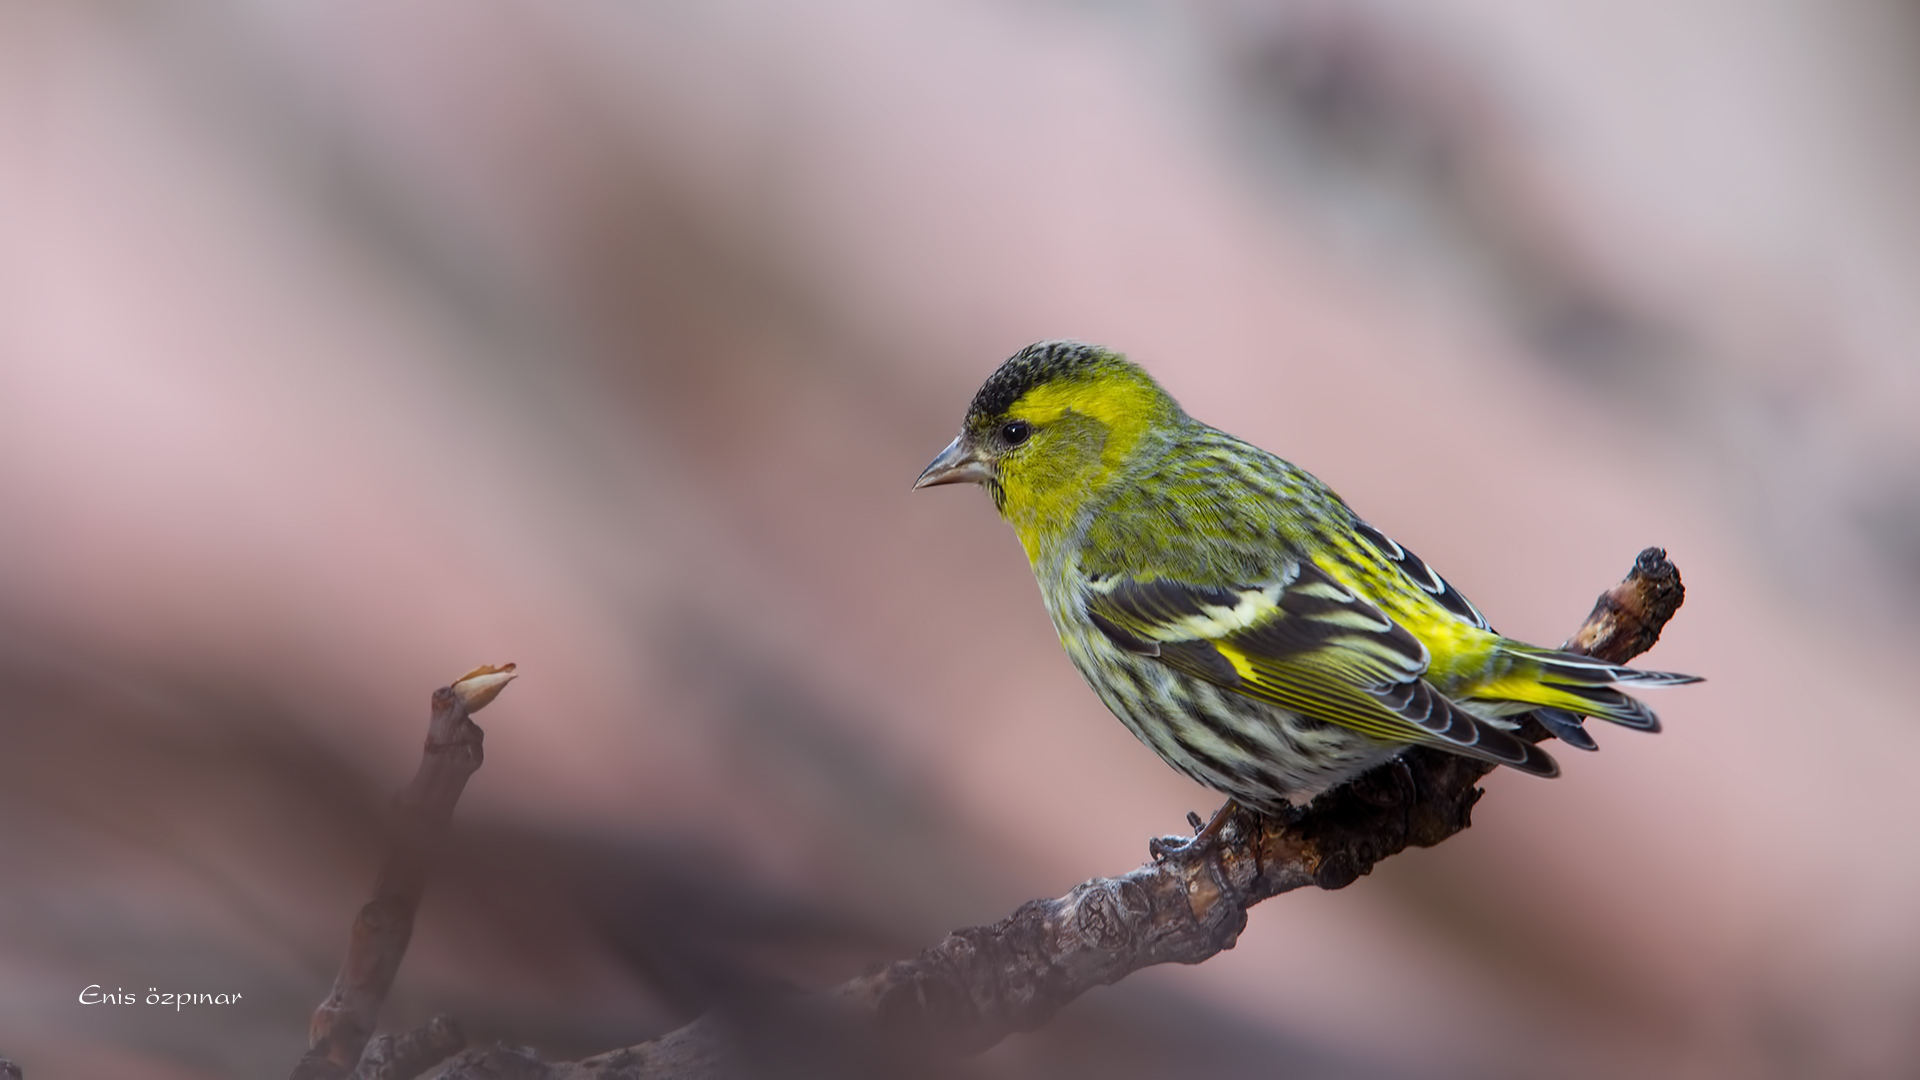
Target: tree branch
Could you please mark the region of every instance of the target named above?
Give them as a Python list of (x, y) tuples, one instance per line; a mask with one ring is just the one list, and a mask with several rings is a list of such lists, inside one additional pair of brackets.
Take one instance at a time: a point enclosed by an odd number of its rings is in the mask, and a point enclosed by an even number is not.
[[(355, 1074), (407, 948), (436, 850), (443, 840), (464, 787), (483, 762), (484, 733), (469, 716), (486, 705), (513, 676), (513, 664), (499, 668), (483, 667), (434, 692), (427, 736), (415, 778), (395, 797), (389, 848), (376, 879), (373, 897), (360, 911), (351, 929), (348, 950), (330, 993), (315, 1012), (310, 1025), (310, 1047), (291, 1073), (292, 1080), (342, 1080)], [(440, 1047), (458, 1034), (458, 1025), (430, 1023), (423, 1031), (405, 1037), (409, 1074), (392, 1071), (393, 1044), (384, 1045), (380, 1061), (369, 1063), (368, 1074), (415, 1076), (464, 1044), (464, 1035), (428, 1060), (414, 1062), (429, 1048)]]
[[(511, 1077), (577, 1080), (650, 1080), (730, 1075), (760, 1059), (769, 1027), (789, 1033), (772, 1037), (788, 1048), (795, 1025), (815, 1031), (814, 1046), (830, 1045), (822, 1030), (836, 1029), (902, 1053), (967, 1052), (988, 1048), (1011, 1032), (1036, 1029), (1080, 994), (1144, 967), (1167, 962), (1198, 963), (1235, 944), (1253, 903), (1305, 886), (1340, 889), (1408, 846), (1433, 846), (1469, 826), (1471, 810), (1483, 792), (1475, 784), (1494, 766), (1442, 751), (1417, 747), (1283, 819), (1238, 812), (1209, 849), (1181, 851), (1117, 877), (1088, 880), (1060, 898), (1031, 901), (997, 924), (960, 930), (914, 959), (892, 963), (820, 997), (801, 996), (756, 1010), (754, 1017), (712, 1014), (650, 1042), (567, 1065), (547, 1065), (529, 1050), (498, 1047), (469, 1051), (447, 1063), (438, 1080)], [(1566, 648), (1621, 664), (1651, 647), (1684, 598), (1678, 572), (1659, 548), (1647, 548), (1624, 581), (1603, 595)], [(1548, 734), (1529, 721), (1520, 734), (1534, 742)], [(831, 1049), (845, 1054), (845, 1040), (832, 1040)]]

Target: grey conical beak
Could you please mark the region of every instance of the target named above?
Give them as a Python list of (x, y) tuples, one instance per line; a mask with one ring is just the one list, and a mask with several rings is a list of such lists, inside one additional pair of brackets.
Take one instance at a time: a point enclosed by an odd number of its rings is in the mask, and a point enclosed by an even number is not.
[(914, 484), (915, 489), (946, 484), (965, 483), (983, 483), (991, 477), (988, 465), (962, 435), (955, 438), (925, 469)]

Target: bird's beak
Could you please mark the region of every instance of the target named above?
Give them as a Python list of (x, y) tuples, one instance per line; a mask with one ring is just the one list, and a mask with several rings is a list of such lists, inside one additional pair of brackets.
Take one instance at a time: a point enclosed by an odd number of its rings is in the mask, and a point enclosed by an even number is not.
[(922, 472), (914, 485), (914, 489), (953, 483), (984, 483), (991, 475), (987, 464), (961, 434), (948, 444)]

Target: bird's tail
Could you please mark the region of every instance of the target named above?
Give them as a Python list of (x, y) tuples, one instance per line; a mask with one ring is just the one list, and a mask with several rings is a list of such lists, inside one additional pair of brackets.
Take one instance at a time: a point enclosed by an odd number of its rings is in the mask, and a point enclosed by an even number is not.
[(1552, 716), (1552, 720), (1571, 720), (1577, 730), (1577, 716), (1593, 716), (1639, 730), (1660, 731), (1658, 716), (1642, 702), (1616, 687), (1652, 688), (1700, 682), (1699, 676), (1640, 670), (1581, 655), (1526, 646), (1507, 647), (1516, 662), (1506, 675), (1474, 690), (1473, 697), (1529, 704), (1572, 716)]
[(1598, 745), (1584, 727), (1584, 716), (1563, 709), (1542, 707), (1533, 710), (1528, 714), (1562, 742), (1577, 749), (1589, 751), (1598, 751)]

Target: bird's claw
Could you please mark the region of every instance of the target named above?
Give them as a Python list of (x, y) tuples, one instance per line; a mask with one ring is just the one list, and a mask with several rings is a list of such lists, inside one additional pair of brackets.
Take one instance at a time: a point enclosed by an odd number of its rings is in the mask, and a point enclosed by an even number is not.
[(1165, 836), (1153, 838), (1149, 842), (1149, 852), (1156, 861), (1161, 861), (1172, 856), (1184, 854), (1198, 849), (1203, 851), (1215, 843), (1238, 806), (1230, 799), (1215, 814), (1210, 821), (1191, 811), (1187, 815), (1187, 820), (1194, 833), (1193, 837)]
[[(1171, 857), (1186, 853), (1203, 842), (1199, 836), (1185, 836), (1169, 835), (1149, 839), (1149, 853), (1155, 861), (1163, 861)], [(1207, 841), (1212, 841), (1210, 836)]]

